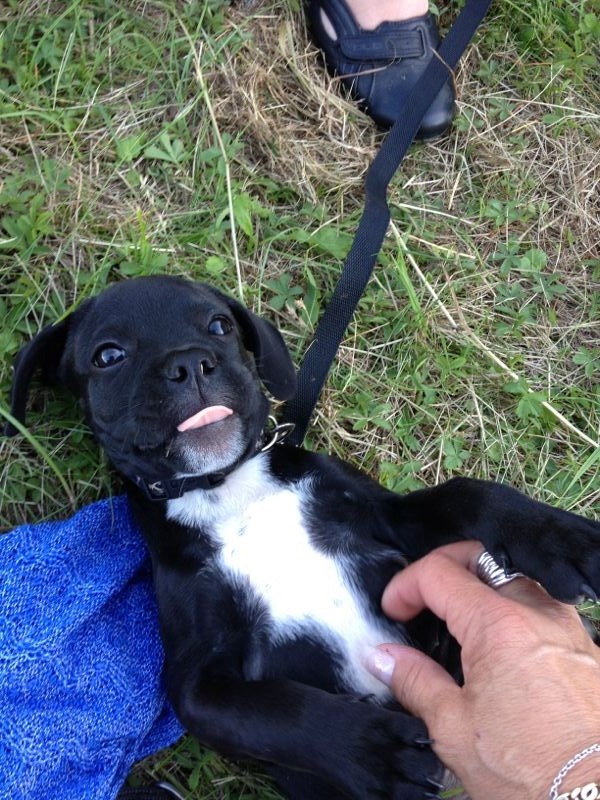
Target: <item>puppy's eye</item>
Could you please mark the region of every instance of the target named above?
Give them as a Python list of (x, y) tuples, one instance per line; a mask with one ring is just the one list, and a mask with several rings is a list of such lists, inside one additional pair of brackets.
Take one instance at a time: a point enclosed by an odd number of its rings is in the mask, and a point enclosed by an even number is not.
[(223, 316), (216, 316), (209, 322), (208, 331), (210, 334), (220, 336), (228, 334), (232, 330), (233, 326), (230, 320)]
[(126, 351), (117, 345), (110, 344), (108, 345), (104, 345), (97, 349), (93, 357), (93, 363), (96, 367), (103, 368), (110, 367), (124, 360), (127, 356)]

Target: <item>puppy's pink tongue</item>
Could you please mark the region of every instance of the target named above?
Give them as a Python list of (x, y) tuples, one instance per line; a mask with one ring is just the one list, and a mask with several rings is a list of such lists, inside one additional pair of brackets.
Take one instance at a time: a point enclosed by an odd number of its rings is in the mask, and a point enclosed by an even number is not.
[(210, 406), (197, 413), (184, 421), (177, 426), (177, 430), (181, 432), (202, 427), (222, 420), (234, 413), (231, 409), (224, 406)]

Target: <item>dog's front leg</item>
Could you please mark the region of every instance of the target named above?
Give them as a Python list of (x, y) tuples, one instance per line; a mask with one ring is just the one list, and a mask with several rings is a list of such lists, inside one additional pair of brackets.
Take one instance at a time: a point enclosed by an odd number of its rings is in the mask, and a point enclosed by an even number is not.
[(454, 478), (446, 483), (403, 496), (388, 495), (384, 503), (389, 540), (413, 561), (440, 545), (467, 538), (479, 539), (496, 559), (508, 568), (519, 570), (539, 582), (557, 599), (571, 602), (582, 596), (600, 595), (600, 523), (534, 500), (507, 485), (467, 478)]
[(427, 734), (422, 722), (399, 711), (391, 711), (349, 696), (335, 695), (296, 682), (281, 680), (242, 681), (236, 678), (216, 678), (198, 681), (192, 678), (181, 686), (173, 699), (176, 710), (183, 724), (199, 741), (229, 757), (240, 759), (250, 758), (313, 774), (351, 798), (362, 800), (381, 798), (421, 799), (424, 793), (441, 774), (439, 763), (427, 744)]

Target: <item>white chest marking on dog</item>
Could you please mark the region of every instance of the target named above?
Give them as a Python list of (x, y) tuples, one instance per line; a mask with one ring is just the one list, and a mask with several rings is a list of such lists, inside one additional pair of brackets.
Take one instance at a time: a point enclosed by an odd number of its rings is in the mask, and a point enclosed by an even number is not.
[(344, 678), (354, 690), (387, 698), (390, 693), (362, 666), (369, 648), (390, 640), (390, 632), (368, 610), (345, 570), (342, 557), (334, 558), (314, 547), (304, 524), (302, 504), (310, 501), (310, 478), (292, 486), (277, 483), (266, 471), (261, 457), (256, 457), (232, 474), (224, 485), (208, 492), (192, 492), (168, 503), (168, 516), (190, 525), (199, 524), (221, 545), (218, 560), (226, 578), (236, 583), (246, 580), (268, 608), (272, 622), (272, 638), (280, 641), (307, 632), (342, 654)]

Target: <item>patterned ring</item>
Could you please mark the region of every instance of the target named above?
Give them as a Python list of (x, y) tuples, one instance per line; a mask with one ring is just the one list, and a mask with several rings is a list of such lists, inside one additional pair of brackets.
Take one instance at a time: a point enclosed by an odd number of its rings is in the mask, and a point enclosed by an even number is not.
[(484, 550), (477, 559), (476, 568), (476, 575), (481, 581), (492, 588), (497, 589), (517, 578), (526, 576), (522, 572), (508, 572), (500, 565), (496, 562), (490, 553)]

